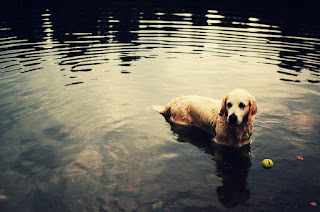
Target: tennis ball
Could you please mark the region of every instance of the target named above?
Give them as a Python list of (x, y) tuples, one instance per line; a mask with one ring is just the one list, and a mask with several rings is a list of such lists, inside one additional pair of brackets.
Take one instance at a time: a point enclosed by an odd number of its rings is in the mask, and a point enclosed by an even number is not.
[(248, 132), (244, 133), (243, 137), (245, 138), (243, 139), (248, 139), (250, 137), (248, 133), (246, 133)]
[(262, 167), (263, 167), (267, 169), (268, 169), (272, 168), (274, 164), (272, 160), (270, 159), (264, 159), (261, 163)]

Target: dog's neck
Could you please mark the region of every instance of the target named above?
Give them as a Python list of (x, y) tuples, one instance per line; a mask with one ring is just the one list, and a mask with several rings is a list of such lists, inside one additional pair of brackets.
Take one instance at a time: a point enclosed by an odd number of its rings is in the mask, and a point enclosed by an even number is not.
[(229, 125), (227, 122), (227, 117), (224, 116), (220, 118), (220, 121), (223, 122), (223, 125), (226, 126), (227, 132), (226, 130), (224, 136), (226, 137), (223, 139), (227, 139), (227, 142), (232, 146), (241, 146), (244, 144), (249, 143), (251, 135), (252, 135), (253, 122), (254, 120), (252, 119), (250, 120), (246, 117), (240, 125)]
[(229, 130), (239, 141), (245, 138), (247, 133), (248, 138), (249, 137), (250, 137), (252, 133), (252, 123), (248, 121), (244, 122), (243, 122), (239, 125), (228, 125), (228, 128)]

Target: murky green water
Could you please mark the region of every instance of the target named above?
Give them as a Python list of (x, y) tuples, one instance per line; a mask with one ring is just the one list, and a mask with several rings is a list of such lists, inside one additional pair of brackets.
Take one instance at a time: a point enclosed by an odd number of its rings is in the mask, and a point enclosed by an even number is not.
[[(134, 7), (41, 7), (26, 11), (21, 8), (7, 12), (0, 19), (0, 207), (1, 211), (149, 211), (153, 210), (168, 211), (196, 210), (221, 211), (231, 207), (235, 211), (308, 211), (318, 209), (309, 202), (320, 202), (319, 138), (320, 134), (319, 89), (320, 75), (320, 29), (317, 25), (298, 23), (294, 29), (284, 20), (276, 21), (266, 14), (254, 13), (242, 13), (227, 9), (174, 9)], [(192, 94), (222, 99), (226, 93), (238, 87), (245, 88), (257, 98), (258, 106), (252, 145), (240, 149), (229, 148), (211, 144), (209, 136), (200, 131), (186, 132), (170, 126), (163, 117), (151, 109), (152, 104), (165, 104), (176, 96)], [(271, 158), (275, 164), (271, 170), (264, 170), (259, 163), (265, 158)]]

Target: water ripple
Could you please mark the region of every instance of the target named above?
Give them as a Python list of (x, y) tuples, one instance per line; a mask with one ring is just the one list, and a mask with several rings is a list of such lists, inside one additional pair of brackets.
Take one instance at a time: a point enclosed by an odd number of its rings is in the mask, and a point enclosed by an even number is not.
[[(292, 35), (284, 35), (281, 26), (265, 22), (258, 18), (252, 17), (247, 18), (241, 17), (233, 17), (222, 14), (214, 10), (208, 10), (203, 17), (197, 16), (198, 21), (202, 19), (205, 24), (201, 26), (194, 23), (194, 13), (167, 13), (155, 12), (151, 20), (143, 13), (133, 13), (124, 19), (119, 13), (114, 14), (101, 9), (98, 21), (96, 22), (98, 31), (84, 32), (66, 32), (62, 35), (56, 35), (56, 25), (61, 24), (48, 10), (40, 16), (43, 24), (39, 26), (46, 34), (41, 42), (29, 42), (29, 39), (19, 38), (14, 34), (6, 37), (0, 36), (0, 52), (1, 73), (5, 73), (18, 71), (25, 73), (43, 69), (43, 63), (49, 60), (54, 60), (56, 64), (67, 67), (71, 72), (82, 72), (90, 71), (96, 66), (109, 63), (113, 60), (117, 60), (120, 54), (136, 55), (137, 58), (151, 58), (151, 50), (159, 48), (166, 49), (167, 58), (172, 58), (172, 54), (183, 54), (204, 55), (209, 54), (213, 56), (229, 57), (234, 55), (257, 59), (257, 62), (269, 64), (279, 64), (279, 69), (276, 73), (284, 75), (278, 79), (297, 82), (315, 82), (319, 81), (318, 71), (319, 67), (319, 53), (320, 39), (313, 37), (304, 37)], [(289, 74), (293, 71), (297, 72), (305, 67), (311, 70), (310, 77), (302, 79), (299, 73)], [(5, 23), (1, 31), (11, 34), (11, 28)], [(122, 23), (131, 23), (127, 29), (123, 28)], [(121, 62), (120, 66), (127, 65)], [(121, 42), (126, 40), (130, 42)]]

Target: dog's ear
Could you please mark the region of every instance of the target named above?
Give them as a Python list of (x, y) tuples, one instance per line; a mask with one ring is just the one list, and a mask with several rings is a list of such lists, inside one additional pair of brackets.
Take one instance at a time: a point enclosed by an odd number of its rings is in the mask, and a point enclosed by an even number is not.
[(222, 102), (222, 104), (221, 109), (219, 115), (221, 116), (225, 116), (223, 115), (227, 116), (227, 112), (226, 107), (227, 97), (225, 97)]
[(251, 98), (249, 101), (249, 109), (248, 120), (250, 120), (253, 118), (251, 117), (257, 114), (257, 104), (255, 98)]

